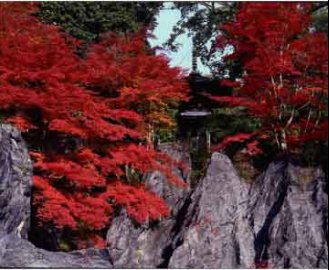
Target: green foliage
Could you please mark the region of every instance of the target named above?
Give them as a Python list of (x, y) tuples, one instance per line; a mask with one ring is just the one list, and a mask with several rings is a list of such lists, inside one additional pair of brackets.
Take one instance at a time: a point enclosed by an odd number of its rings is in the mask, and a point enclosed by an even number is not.
[(215, 38), (219, 34), (219, 30), (218, 26), (227, 21), (232, 19), (237, 9), (237, 2), (215, 2), (205, 1), (203, 2), (175, 2), (173, 6), (181, 11), (181, 18), (174, 27), (171, 36), (165, 45), (172, 50), (176, 50), (180, 46), (176, 41), (179, 36), (186, 33), (193, 38), (194, 45), (200, 57), (203, 64), (207, 66), (212, 70), (215, 71), (220, 63), (218, 57), (216, 57)]
[(328, 37), (328, 7), (326, 7), (313, 14), (312, 18), (313, 20), (313, 25), (317, 31), (325, 33)]
[(249, 133), (253, 132), (259, 128), (260, 124), (259, 120), (255, 118), (251, 118), (247, 116), (243, 113), (245, 108), (235, 107), (237, 108), (219, 108), (213, 110), (213, 116), (208, 119), (207, 126), (211, 132), (212, 136), (212, 143), (216, 144), (220, 141), (225, 137), (238, 133)]
[(133, 32), (144, 26), (155, 26), (155, 16), (158, 12), (162, 4), (161, 2), (42, 2), (40, 6), (40, 10), (37, 15), (45, 22), (62, 26), (65, 31), (76, 38), (88, 41), (94, 41), (99, 39), (101, 34), (109, 31), (122, 34)]
[(172, 128), (172, 129), (167, 128), (165, 129), (157, 129), (155, 132), (155, 139), (156, 143), (157, 141), (161, 143), (170, 143), (175, 141), (176, 140), (177, 130), (176, 128)]
[(190, 145), (190, 155), (192, 163), (191, 173), (190, 177), (191, 187), (195, 187), (199, 180), (203, 178), (205, 176), (208, 165), (208, 161), (210, 157), (210, 153), (207, 150), (207, 146), (206, 148), (203, 144), (197, 145), (192, 145), (194, 144)]

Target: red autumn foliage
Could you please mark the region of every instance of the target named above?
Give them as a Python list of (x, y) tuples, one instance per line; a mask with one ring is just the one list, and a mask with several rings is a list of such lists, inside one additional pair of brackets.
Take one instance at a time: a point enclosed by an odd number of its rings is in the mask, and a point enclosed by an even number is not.
[[(148, 191), (140, 182), (143, 174), (150, 171), (159, 170), (165, 173), (170, 181), (179, 185), (185, 185), (171, 171), (171, 166), (179, 165), (169, 157), (154, 150), (147, 142), (146, 134), (150, 132), (149, 127), (168, 119), (167, 108), (185, 98), (188, 87), (182, 82), (180, 70), (170, 68), (166, 59), (162, 56), (155, 56), (145, 45), (145, 37), (142, 32), (126, 39), (111, 35), (99, 44), (93, 45), (85, 59), (79, 58), (74, 52), (77, 41), (59, 31), (57, 27), (43, 24), (30, 14), (37, 10), (37, 4), (21, 3), (0, 3), (0, 110), (10, 122), (15, 124), (25, 132), (32, 150), (31, 155), (34, 160), (34, 185), (35, 189), (33, 203), (37, 210), (37, 216), (41, 224), (50, 224), (60, 229), (66, 227), (89, 236), (99, 247), (105, 243), (96, 234), (108, 225), (115, 207), (120, 205), (126, 208), (128, 214), (138, 222), (147, 222), (167, 216), (170, 212), (164, 201), (156, 195)], [(83, 247), (85, 242), (80, 242), (78, 246)], [(154, 119), (155, 114), (161, 117)]]
[[(139, 223), (143, 223), (148, 222), (151, 220), (156, 220), (162, 217), (168, 216), (170, 212), (167, 206), (160, 197), (157, 197), (149, 192), (148, 192), (141, 186), (138, 188), (122, 184), (121, 182), (117, 182), (107, 188), (106, 196), (113, 199), (115, 203), (121, 205), (125, 207), (129, 216)], [(158, 214), (161, 213), (161, 215)]]
[(220, 86), (224, 87), (228, 87), (232, 88), (240, 86), (241, 85), (237, 82), (232, 81), (227, 79), (224, 79), (220, 81)]
[(225, 149), (225, 148), (233, 143), (238, 142), (243, 142), (251, 139), (257, 134), (253, 133), (239, 133), (232, 136), (230, 136), (223, 139), (221, 143), (214, 148), (214, 150), (218, 150)]
[(230, 136), (224, 138), (221, 143), (214, 147), (213, 150), (218, 151), (222, 150), (226, 148), (234, 143), (241, 143), (246, 144), (246, 154), (249, 156), (256, 156), (262, 154), (262, 150), (260, 146), (260, 141), (268, 139), (268, 137), (267, 136), (263, 134), (263, 136), (259, 136), (258, 132), (254, 132), (252, 133), (240, 133)]
[[(93, 46), (87, 58), (88, 74), (83, 74), (83, 79), (89, 87), (96, 88), (100, 92), (115, 95), (119, 88), (121, 94), (110, 102), (115, 102), (115, 108), (122, 109), (130, 109), (136, 111), (144, 117), (144, 122), (155, 127), (163, 125), (168, 126), (173, 124), (167, 113), (170, 104), (174, 104), (179, 100), (186, 100), (187, 89), (186, 84), (182, 79), (184, 74), (177, 68), (169, 69), (166, 57), (162, 55), (158, 56), (149, 53), (148, 49), (145, 48), (145, 31), (141, 31), (139, 35), (132, 36), (128, 42), (124, 43), (119, 37), (112, 34), (105, 37), (103, 41)], [(109, 74), (114, 74), (114, 76), (109, 76)]]
[[(226, 97), (213, 97), (224, 106), (245, 107), (251, 117), (259, 118), (263, 126), (258, 132), (258, 136), (266, 136), (276, 142), (279, 149), (286, 152), (309, 140), (328, 140), (327, 123), (327, 104), (326, 100), (328, 95), (328, 39), (323, 33), (315, 33), (310, 30), (310, 9), (313, 5), (309, 3), (241, 3), (234, 21), (226, 24), (221, 28), (223, 33), (218, 40), (218, 46), (224, 49), (228, 45), (232, 45), (234, 49), (232, 54), (226, 58), (233, 59), (238, 59), (244, 67), (244, 74), (241, 79), (241, 83), (234, 96)], [(245, 140), (237, 136), (231, 139), (225, 139), (222, 144), (228, 145), (229, 141)], [(254, 153), (258, 153), (256, 144), (249, 145)], [(235, 86), (236, 82), (229, 83)]]

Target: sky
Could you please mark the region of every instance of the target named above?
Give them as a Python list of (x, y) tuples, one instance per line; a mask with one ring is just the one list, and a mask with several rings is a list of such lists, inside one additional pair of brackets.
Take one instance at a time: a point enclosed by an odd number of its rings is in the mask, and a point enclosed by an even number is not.
[[(161, 46), (169, 39), (173, 27), (176, 23), (181, 17), (181, 14), (179, 10), (174, 10), (170, 9), (172, 2), (166, 2), (163, 9), (160, 12), (157, 18), (157, 26), (153, 33), (157, 39), (150, 39), (149, 41), (152, 47)], [(172, 52), (168, 50), (162, 50), (157, 52), (166, 54), (170, 61), (170, 65), (173, 67), (181, 67), (190, 71), (192, 67), (192, 38), (187, 36), (187, 34), (180, 36), (176, 41), (182, 45), (177, 52)], [(204, 75), (209, 73), (209, 70), (204, 66), (202, 64), (200, 60), (198, 60), (198, 71)]]

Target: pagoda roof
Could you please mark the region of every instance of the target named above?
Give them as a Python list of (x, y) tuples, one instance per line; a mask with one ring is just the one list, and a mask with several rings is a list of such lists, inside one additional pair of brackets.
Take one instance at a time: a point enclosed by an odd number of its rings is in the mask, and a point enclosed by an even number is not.
[(180, 113), (181, 116), (190, 117), (204, 117), (212, 114), (211, 113), (210, 111), (198, 110), (191, 110), (189, 111), (185, 111)]

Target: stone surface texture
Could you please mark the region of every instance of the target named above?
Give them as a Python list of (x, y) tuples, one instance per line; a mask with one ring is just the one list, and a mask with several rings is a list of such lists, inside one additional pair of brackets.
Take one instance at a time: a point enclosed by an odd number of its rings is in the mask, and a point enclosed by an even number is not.
[[(88, 249), (71, 252), (52, 252), (37, 248), (27, 240), (30, 220), (30, 212), (32, 177), (32, 165), (25, 145), (18, 131), (8, 125), (0, 124), (0, 267), (19, 268), (29, 267), (36, 268), (59, 267), (68, 268), (253, 268), (260, 265), (272, 268), (328, 268), (328, 195), (325, 189), (326, 177), (320, 168), (304, 168), (295, 160), (279, 160), (271, 163), (266, 171), (251, 184), (245, 183), (239, 176), (229, 158), (221, 153), (214, 153), (210, 159), (205, 177), (199, 181), (193, 189), (189, 185), (190, 171), (186, 174), (177, 169), (173, 170), (188, 184), (185, 189), (176, 187), (169, 183), (160, 172), (153, 172), (145, 176), (146, 185), (148, 189), (162, 197), (172, 209), (170, 217), (151, 224), (136, 225), (123, 210), (114, 220), (107, 233), (107, 250)], [(188, 153), (179, 145), (162, 145), (161, 149), (175, 159), (191, 164)]]
[(47, 268), (51, 267), (56, 268), (113, 268), (106, 250), (89, 249), (67, 253), (61, 252), (51, 252), (37, 248), (27, 240), (30, 222), (32, 177), (32, 166), (26, 146), (19, 132), (10, 125), (0, 124), (0, 268)]
[(268, 261), (268, 267), (273, 268), (328, 268), (328, 245), (327, 241), (328, 219), (328, 195), (323, 188), (326, 180), (322, 171), (317, 168), (302, 168), (297, 162), (291, 161), (292, 162), (279, 161), (271, 164), (266, 172), (253, 183), (250, 189), (250, 197), (248, 213), (255, 237), (255, 241), (256, 261)]
[(32, 244), (26, 240), (20, 238), (13, 234), (0, 235), (0, 268), (67, 268), (112, 268), (109, 257), (106, 250), (89, 249), (70, 252), (52, 252), (37, 248)]
[[(172, 212), (170, 217), (155, 224), (151, 224), (142, 226), (136, 226), (127, 216), (125, 212), (122, 212), (119, 217), (115, 218), (107, 234), (107, 240), (109, 247), (109, 251), (115, 268), (154, 268), (162, 264), (164, 260), (163, 256), (165, 248), (171, 244), (174, 233), (173, 229), (175, 225), (179, 211), (185, 202), (185, 199), (190, 190), (188, 181), (189, 177), (189, 169), (185, 176), (179, 169), (175, 169), (175, 173), (183, 180), (187, 181), (188, 186), (183, 189), (173, 185), (168, 182), (163, 174), (157, 171), (153, 172), (146, 176), (146, 186), (152, 192), (157, 194), (166, 201)], [(169, 155), (174, 159), (178, 161), (184, 161), (187, 165), (190, 164), (189, 156), (187, 152), (183, 150), (182, 146), (174, 144), (175, 145), (162, 145), (161, 150)]]
[(31, 196), (32, 174), (32, 165), (25, 145), (19, 132), (10, 125), (0, 124), (0, 231), (3, 231), (7, 233), (14, 233), (23, 238), (27, 238), (30, 221), (30, 214), (31, 210), (30, 206)]
[(190, 199), (191, 201), (187, 210), (185, 222), (181, 228), (181, 240), (182, 244), (176, 248), (170, 260), (169, 267), (176, 268), (237, 268), (241, 267), (246, 268), (253, 267), (254, 260), (253, 243), (253, 236), (249, 226), (246, 214), (248, 187), (241, 181), (228, 157), (219, 153), (214, 153), (209, 164), (206, 176), (198, 185)]
[(108, 232), (109, 250), (115, 267), (157, 268), (253, 268), (257, 266), (275, 268), (326, 268), (328, 264), (328, 245), (327, 240), (328, 214), (328, 196), (324, 189), (325, 177), (320, 168), (304, 168), (294, 161), (282, 160), (271, 163), (266, 171), (255, 180), (253, 184), (248, 184), (241, 180), (228, 157), (219, 153), (214, 153), (211, 157), (205, 178), (201, 179), (194, 189), (168, 196), (165, 181), (159, 174), (153, 173), (149, 179), (155, 192), (164, 197), (174, 209), (172, 218), (164, 220), (153, 226), (139, 227), (132, 223), (124, 213), (120, 215)]

